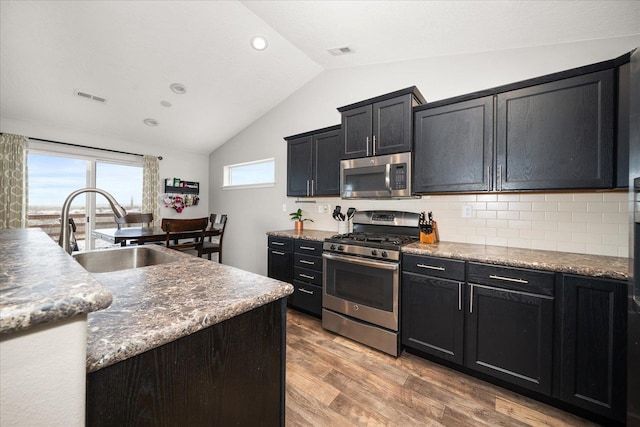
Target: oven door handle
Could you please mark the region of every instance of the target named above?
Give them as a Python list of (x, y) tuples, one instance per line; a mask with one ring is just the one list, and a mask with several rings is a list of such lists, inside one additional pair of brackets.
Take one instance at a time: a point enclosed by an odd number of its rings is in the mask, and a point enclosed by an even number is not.
[(336, 255), (329, 253), (323, 253), (323, 257), (330, 260), (338, 261), (342, 261), (347, 263), (370, 267), (378, 268), (388, 270), (395, 271), (399, 269), (399, 263), (387, 262), (383, 261), (371, 260), (364, 258), (347, 256), (343, 255)]

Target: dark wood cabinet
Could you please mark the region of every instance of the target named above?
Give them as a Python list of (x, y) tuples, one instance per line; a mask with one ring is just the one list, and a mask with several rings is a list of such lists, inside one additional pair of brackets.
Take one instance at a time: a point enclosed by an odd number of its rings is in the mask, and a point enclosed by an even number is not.
[(614, 92), (614, 69), (582, 75), (497, 94), (496, 183), (497, 191), (514, 190), (585, 189), (612, 188), (613, 184)]
[(131, 426), (135, 425), (162, 426), (209, 426), (254, 425), (285, 426), (285, 310), (284, 299), (281, 299), (120, 362), (88, 374), (86, 384), (86, 426)]
[(464, 272), (465, 262), (424, 256), (406, 255), (403, 258), (401, 329), (401, 339), (403, 345), (457, 364), (463, 365), (464, 317), (463, 305), (464, 297)]
[(288, 302), (289, 306), (313, 315), (320, 318), (322, 313), (322, 290), (323, 270), (322, 249), (323, 243), (319, 242), (304, 240), (294, 240), (294, 271), (293, 275), (294, 293), (289, 296)]
[(626, 303), (627, 283), (620, 281), (570, 275), (563, 275), (562, 308), (560, 334), (560, 355), (559, 398), (574, 405), (619, 421), (624, 421), (626, 404), (625, 384), (626, 380)]
[(417, 111), (414, 116), (415, 136), (414, 159), (414, 175), (413, 188), (416, 193), (467, 192), (476, 191), (489, 191), (492, 187), (492, 172), (494, 136), (493, 128), (494, 124), (494, 96), (488, 96), (480, 98)]
[(293, 240), (289, 238), (285, 238), (270, 236), (268, 238), (268, 277), (283, 281), (289, 283), (293, 283)]
[(339, 169), (342, 150), (340, 135), (340, 125), (334, 126), (284, 138), (288, 143), (287, 162), (287, 196), (293, 197), (316, 196), (338, 196), (340, 192), (339, 185)]
[(415, 86), (339, 108), (342, 116), (342, 159), (348, 159), (405, 152), (411, 151), (413, 138), (412, 133), (412, 107), (422, 104), (425, 100)]
[(469, 368), (533, 391), (550, 395), (552, 390), (553, 368), (554, 289), (555, 275), (551, 273), (474, 263), (468, 263), (468, 307), (466, 317), (465, 342), (465, 365)]

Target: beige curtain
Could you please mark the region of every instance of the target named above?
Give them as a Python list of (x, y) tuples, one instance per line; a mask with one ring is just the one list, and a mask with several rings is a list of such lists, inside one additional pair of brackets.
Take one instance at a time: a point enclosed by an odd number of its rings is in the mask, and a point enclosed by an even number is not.
[(159, 190), (159, 161), (156, 156), (143, 156), (143, 188), (142, 211), (144, 213), (153, 213), (154, 221), (152, 225), (155, 226), (160, 224), (161, 220), (160, 221), (159, 199), (160, 195)]
[(0, 229), (19, 228), (26, 228), (27, 184), (26, 180), (27, 174), (26, 151), (28, 137), (24, 136), (8, 134), (0, 134)]

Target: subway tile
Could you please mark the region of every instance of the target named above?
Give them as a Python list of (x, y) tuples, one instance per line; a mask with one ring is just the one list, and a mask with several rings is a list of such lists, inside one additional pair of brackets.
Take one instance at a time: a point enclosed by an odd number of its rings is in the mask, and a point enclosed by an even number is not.
[(547, 221), (570, 222), (572, 221), (572, 216), (571, 212), (546, 212), (545, 214), (545, 218)]
[(504, 210), (508, 210), (509, 204), (508, 206), (508, 202), (487, 202), (486, 205), (487, 210), (493, 210), (497, 211)]
[(501, 229), (497, 229), (497, 237), (514, 238), (518, 238), (519, 236), (519, 231), (518, 229), (500, 228)]
[(520, 200), (520, 196), (517, 194), (498, 194), (498, 202), (517, 202)]
[(471, 219), (467, 219), (467, 225), (471, 227), (485, 227), (486, 225), (486, 219), (478, 218), (469, 218)]
[(583, 222), (558, 222), (558, 230), (569, 232), (587, 232), (587, 226), (590, 224)]
[(520, 213), (520, 219), (523, 220), (528, 220), (532, 221), (534, 220), (539, 221), (543, 221), (545, 218), (545, 214), (544, 212), (522, 211)]
[(482, 228), (478, 228), (476, 231), (477, 234), (484, 237), (496, 237), (497, 235), (497, 229), (495, 228), (488, 228), (484, 227)]
[(535, 211), (558, 211), (558, 202), (533, 202), (532, 205), (532, 210)]
[(549, 231), (554, 231), (558, 230), (558, 223), (553, 221), (547, 221), (541, 220), (543, 221), (531, 221), (531, 226), (532, 230)]
[(606, 202), (612, 201), (615, 202), (622, 202), (628, 200), (629, 194), (627, 191), (617, 191), (615, 192), (608, 192), (602, 193), (603, 201)]
[(544, 232), (539, 231), (541, 230), (524, 229), (520, 229), (519, 234), (520, 234), (520, 238), (529, 240), (540, 239), (544, 236)]
[(572, 241), (578, 243), (586, 243), (595, 244), (602, 243), (602, 238), (600, 234), (589, 233), (573, 232), (572, 235)]
[(620, 204), (616, 202), (588, 202), (587, 205), (587, 212), (611, 212), (616, 213), (620, 212)]
[(608, 256), (617, 256), (618, 252), (618, 247), (614, 246), (599, 244), (586, 244), (586, 253), (597, 255)]
[(512, 211), (530, 211), (532, 207), (532, 203), (530, 202), (509, 202), (509, 210)]
[(533, 194), (525, 193), (520, 195), (520, 201), (523, 202), (544, 202), (545, 200), (545, 194)]
[(487, 237), (486, 239), (486, 243), (487, 245), (498, 246), (507, 246), (508, 242), (507, 238), (503, 237)]
[(497, 194), (477, 194), (475, 199), (479, 202), (497, 202)]
[(618, 247), (618, 257), (629, 257), (629, 247), (627, 246), (623, 246), (625, 247)]
[(467, 237), (466, 243), (475, 244), (485, 245), (486, 243), (486, 238), (483, 236), (478, 236), (480, 235), (470, 236), (472, 235), (468, 236)]
[(486, 225), (487, 227), (500, 228), (507, 228), (508, 226), (508, 220), (497, 219), (495, 220), (487, 219)]
[(602, 237), (602, 243), (607, 245), (618, 246), (623, 246), (628, 245), (629, 241), (629, 235), (611, 234), (604, 234)]
[(466, 194), (464, 195), (458, 195), (457, 197), (457, 201), (464, 202), (475, 202), (476, 200), (476, 195), (472, 194)]
[(519, 220), (509, 220), (509, 225), (508, 223), (509, 228), (516, 229), (531, 229), (531, 221)]
[(496, 219), (497, 218), (497, 214), (496, 212), (491, 210), (486, 210), (488, 211), (477, 211), (475, 212), (476, 218), (492, 219)]
[(527, 239), (513, 238), (508, 238), (508, 246), (511, 247), (530, 249), (531, 247), (531, 241)]
[(486, 210), (486, 202), (472, 202), (474, 203), (470, 203), (464, 204), (471, 206), (474, 211)]
[(572, 214), (572, 221), (575, 222), (600, 223), (604, 222), (603, 221), (603, 214), (601, 213), (574, 212), (573, 212)]
[(519, 212), (517, 211), (498, 211), (497, 214), (497, 218), (500, 219), (505, 219), (514, 220), (519, 219)]
[(571, 202), (573, 199), (572, 194), (568, 193), (547, 193), (549, 194), (545, 194), (545, 200), (548, 202)]
[(605, 223), (625, 223), (629, 221), (629, 215), (626, 213), (609, 213), (607, 212), (602, 214), (602, 221)]
[(587, 253), (586, 250), (586, 244), (584, 243), (568, 242), (558, 242), (558, 251), (576, 253), (583, 254)]
[(619, 228), (618, 224), (609, 224), (603, 223), (599, 224), (591, 223), (583, 224), (585, 223), (579, 223), (585, 225), (586, 225), (586, 231), (590, 233), (605, 234), (603, 235), (610, 234), (619, 234)]
[(567, 231), (545, 231), (545, 240), (554, 240), (558, 242), (565, 242), (567, 243), (572, 241), (572, 233)]
[(587, 203), (585, 202), (558, 202), (558, 211), (563, 212), (586, 212), (587, 210)]
[(573, 201), (588, 202), (601, 202), (603, 201), (603, 197), (602, 193), (574, 193), (572, 199), (573, 197)]
[(540, 250), (556, 251), (557, 249), (557, 244), (555, 241), (541, 240), (532, 240), (531, 243), (531, 249)]

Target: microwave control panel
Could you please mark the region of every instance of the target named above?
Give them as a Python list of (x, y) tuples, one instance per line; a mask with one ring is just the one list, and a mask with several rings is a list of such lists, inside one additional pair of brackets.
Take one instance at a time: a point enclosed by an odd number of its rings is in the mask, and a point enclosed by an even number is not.
[(392, 164), (390, 173), (391, 177), (391, 190), (403, 190), (407, 188), (407, 170), (405, 162), (400, 164)]

